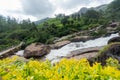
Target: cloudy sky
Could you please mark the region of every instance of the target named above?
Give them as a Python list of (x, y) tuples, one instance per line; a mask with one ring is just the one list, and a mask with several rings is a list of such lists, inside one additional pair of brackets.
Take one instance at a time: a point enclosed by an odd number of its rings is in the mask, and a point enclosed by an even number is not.
[(0, 0), (0, 15), (9, 16), (21, 19), (26, 19), (30, 18), (33, 21), (41, 19), (47, 17), (54, 17), (55, 14), (64, 13), (67, 15), (72, 14), (70, 13), (76, 12), (82, 7), (94, 7), (99, 5), (111, 3), (110, 2), (114, 0)]

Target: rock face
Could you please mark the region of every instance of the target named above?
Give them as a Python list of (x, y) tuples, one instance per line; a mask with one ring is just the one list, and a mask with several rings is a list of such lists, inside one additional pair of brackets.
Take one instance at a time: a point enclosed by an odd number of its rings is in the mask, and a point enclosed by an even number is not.
[(56, 43), (52, 45), (51, 46), (50, 44), (51, 48), (56, 49), (58, 49), (70, 43), (70, 41), (66, 40), (65, 41), (61, 41)]
[(97, 61), (102, 63), (102, 65), (105, 65), (106, 61), (109, 57), (111, 57), (117, 59), (120, 63), (120, 43), (113, 43), (108, 45), (102, 50), (104, 51), (100, 52), (96, 59)]
[(39, 43), (32, 43), (32, 44), (25, 48), (24, 55), (25, 58), (29, 58), (32, 57), (36, 58), (41, 57), (49, 53), (51, 49), (49, 46)]
[(115, 38), (111, 38), (108, 42), (108, 44), (116, 42), (120, 42), (120, 37), (113, 37)]
[(21, 42), (20, 44), (11, 48), (9, 48), (9, 49), (2, 52), (0, 52), (0, 59), (12, 56), (13, 54), (14, 56), (14, 53), (20, 50), (22, 46), (23, 44), (24, 46), (24, 42)]

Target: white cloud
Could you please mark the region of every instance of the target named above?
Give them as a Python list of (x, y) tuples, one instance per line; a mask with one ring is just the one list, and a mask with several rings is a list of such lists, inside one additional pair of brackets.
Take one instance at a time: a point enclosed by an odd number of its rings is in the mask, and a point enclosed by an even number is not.
[(67, 14), (68, 15), (78, 11), (79, 10), (81, 9), (79, 8), (85, 7), (89, 7), (87, 8), (91, 7), (95, 7), (103, 4), (107, 4), (111, 2), (112, 1), (114, 0), (50, 0), (53, 5), (57, 8), (55, 12), (54, 13), (54, 14), (63, 13)]
[(39, 19), (50, 16), (54, 16), (54, 14), (64, 13), (66, 14), (70, 14), (77, 11), (82, 7), (93, 7), (104, 4), (110, 3), (110, 2), (114, 0), (0, 0), (0, 14), (4, 15), (5, 16), (11, 16), (16, 18), (25, 19), (29, 18), (33, 21)]
[(45, 17), (50, 16), (54, 13), (55, 9), (51, 3), (51, 2), (48, 1), (50, 0), (22, 0), (22, 4), (24, 12), (26, 15), (30, 15), (34, 16), (38, 18), (42, 18)]
[(24, 19), (28, 19), (29, 18), (33, 21), (37, 20), (37, 18), (33, 16), (23, 14), (23, 8), (21, 2), (21, 0), (0, 0), (0, 15), (2, 15), (6, 17), (8, 16), (13, 17), (14, 17), (20, 20)]
[(113, 1), (114, 0), (89, 0), (92, 2), (86, 6), (90, 7), (93, 6), (91, 7), (98, 6), (103, 4), (107, 4)]
[(19, 0), (0, 0), (0, 10), (16, 10), (21, 9), (21, 5)]

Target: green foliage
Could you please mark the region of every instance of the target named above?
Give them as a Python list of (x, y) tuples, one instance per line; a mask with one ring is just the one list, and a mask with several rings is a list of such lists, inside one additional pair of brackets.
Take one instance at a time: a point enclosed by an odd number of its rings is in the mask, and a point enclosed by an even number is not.
[[(97, 62), (92, 65), (94, 66), (90, 66), (90, 65), (87, 59), (83, 59), (79, 60), (72, 59), (66, 60), (68, 59), (63, 59), (58, 63), (57, 63), (53, 66), (49, 61), (41, 62), (40, 62), (36, 60), (31, 60), (27, 62), (25, 62), (19, 59), (19, 57), (15, 56), (11, 58), (5, 58), (7, 59), (0, 60), (0, 77), (4, 80), (119, 80), (120, 78), (120, 70), (116, 68), (119, 67), (115, 64), (118, 64), (116, 60), (110, 59), (106, 61), (110, 64), (102, 67), (101, 63), (97, 63)], [(114, 64), (115, 66), (112, 65)]]
[[(34, 37), (38, 36), (37, 33), (37, 29), (34, 23), (30, 22), (30, 20), (24, 20), (20, 22), (19, 22), (14, 18), (9, 18), (11, 17), (6, 18), (2, 16), (0, 16), (0, 51), (5, 50), (3, 49), (10, 48), (12, 46), (14, 46), (18, 44), (22, 41), (26, 41), (24, 42), (29, 41), (27, 40), (31, 38), (29, 37), (33, 38), (31, 37), (36, 38)], [(31, 42), (32, 44), (32, 41)]]
[(6, 39), (0, 39), (0, 51), (5, 50), (7, 48), (9, 48), (13, 46), (14, 45), (16, 45), (20, 43), (20, 41), (18, 40)]
[(120, 69), (120, 65), (118, 60), (111, 58), (110, 58), (106, 60), (106, 64), (107, 66), (118, 67), (116, 68)]
[(106, 34), (106, 30), (104, 29), (100, 29), (102, 30), (98, 30), (97, 32), (93, 32), (89, 35), (96, 37), (99, 37)]
[(53, 41), (56, 39), (53, 38), (51, 38), (47, 40), (46, 43), (47, 44), (53, 44)]
[[(42, 23), (38, 25), (36, 25), (28, 19), (29, 20), (24, 20), (19, 22), (14, 18), (7, 17), (7, 18), (0, 16), (0, 38), (1, 40), (0, 49), (5, 49), (3, 48), (8, 47), (12, 45), (14, 46), (14, 43), (11, 44), (10, 42), (5, 43), (4, 41), (8, 40), (8, 41), (10, 40), (19, 42), (23, 41), (27, 44), (24, 45), (26, 45), (30, 44), (34, 42), (49, 43), (53, 43), (54, 36), (55, 37), (60, 37), (77, 32), (86, 30), (90, 30), (97, 27), (101, 25), (105, 26), (109, 24), (107, 23), (112, 20), (120, 20), (119, 18), (120, 16), (120, 9), (119, 4), (120, 6), (120, 2), (119, 0), (115, 0), (107, 6), (107, 9), (98, 11), (91, 9), (90, 9), (85, 13), (81, 15), (76, 13), (69, 16), (65, 16), (64, 14), (60, 14), (56, 15), (56, 18), (51, 18)], [(90, 33), (90, 35), (95, 36), (95, 37), (100, 36), (107, 33), (106, 32), (105, 29), (103, 29)], [(119, 27), (118, 30), (116, 31), (119, 31)]]
[(108, 9), (105, 11), (107, 11), (107, 15), (106, 16), (111, 19), (114, 20), (119, 20), (120, 22), (120, 17), (119, 19), (120, 15), (120, 0), (114, 0), (110, 5), (109, 3)]

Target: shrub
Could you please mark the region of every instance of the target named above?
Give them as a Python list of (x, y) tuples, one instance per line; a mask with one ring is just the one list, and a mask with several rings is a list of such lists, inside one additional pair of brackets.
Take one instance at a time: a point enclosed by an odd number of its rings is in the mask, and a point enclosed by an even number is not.
[(0, 76), (1, 76), (3, 80), (116, 80), (120, 79), (120, 70), (117, 69), (115, 65), (114, 67), (110, 65), (102, 67), (100, 63), (94, 63), (94, 65), (92, 66), (90, 66), (88, 61), (87, 60), (87, 59), (76, 60), (74, 59), (66, 60), (68, 59), (62, 59), (60, 62), (53, 65), (48, 61), (42, 62), (40, 62), (36, 60), (31, 60), (28, 62), (24, 62), (19, 60), (16, 56), (12, 58), (8, 58), (1, 60), (0, 61)]

